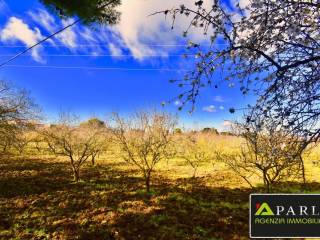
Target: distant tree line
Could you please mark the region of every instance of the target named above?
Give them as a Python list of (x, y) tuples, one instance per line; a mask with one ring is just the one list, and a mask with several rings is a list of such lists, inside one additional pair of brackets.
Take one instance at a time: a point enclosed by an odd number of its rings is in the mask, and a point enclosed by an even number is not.
[(176, 128), (174, 131), (175, 133), (180, 134), (188, 132), (198, 133), (197, 132), (205, 133), (209, 133), (215, 135), (233, 136), (237, 136), (238, 135), (234, 132), (230, 131), (223, 131), (219, 132), (216, 128), (211, 127), (206, 127), (201, 130), (184, 130), (180, 128)]

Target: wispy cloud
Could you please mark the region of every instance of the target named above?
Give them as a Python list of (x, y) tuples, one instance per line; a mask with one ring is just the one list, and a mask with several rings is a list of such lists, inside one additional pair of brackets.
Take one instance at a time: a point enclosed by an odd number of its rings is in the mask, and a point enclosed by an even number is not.
[(213, 113), (217, 111), (216, 107), (213, 105), (209, 105), (211, 106), (206, 106), (201, 109), (206, 112)]
[[(73, 28), (68, 28), (68, 29), (64, 31), (58, 35), (59, 40), (65, 45), (70, 48), (76, 48), (77, 46), (77, 36)], [(62, 23), (62, 27), (65, 27), (75, 21), (71, 19), (67, 19), (69, 20), (63, 20)]]
[(10, 9), (6, 2), (4, 0), (0, 0), (0, 10), (1, 14), (6, 15), (8, 15), (10, 11)]
[(108, 46), (111, 54), (115, 56), (119, 56), (123, 54), (122, 49), (114, 44), (113, 43), (109, 43)]
[(56, 25), (54, 17), (47, 12), (47, 11), (40, 9), (39, 9), (35, 11), (29, 11), (28, 13), (32, 20), (39, 24), (50, 33), (55, 31), (56, 29)]
[[(171, 27), (172, 19), (167, 19), (161, 14), (153, 16), (148, 16), (157, 11), (178, 7), (182, 4), (189, 6), (194, 6), (194, 0), (176, 0), (168, 1), (156, 0), (152, 1), (130, 0), (124, 0), (118, 9), (122, 14), (120, 23), (114, 26), (99, 26), (97, 30), (81, 25), (77, 25), (57, 35), (48, 42), (52, 45), (62, 45), (68, 48), (72, 51), (79, 51), (89, 53), (98, 54), (108, 50), (113, 55), (121, 55), (123, 51), (128, 52), (138, 61), (148, 59), (148, 56), (168, 56), (172, 50), (175, 50), (181, 39), (182, 32), (188, 28), (190, 19), (183, 17), (176, 19), (176, 26), (172, 32)], [(39, 8), (28, 12), (28, 23), (33, 29), (29, 28), (33, 32), (41, 29), (42, 33), (46, 36), (55, 32), (70, 23), (71, 19), (61, 20), (48, 12), (47, 10)], [(189, 38), (200, 42), (206, 39), (202, 33), (201, 29), (195, 28), (190, 30)], [(211, 6), (210, 1), (206, 1), (204, 5), (209, 8)], [(38, 53), (38, 61), (40, 58), (39, 51), (35, 51), (34, 54)], [(135, 9), (135, 14), (132, 14), (132, 9)], [(96, 44), (96, 47), (88, 46), (91, 45)]]
[[(31, 29), (28, 24), (27, 24), (21, 19), (15, 17), (11, 17), (8, 21), (3, 29), (0, 33), (0, 35), (1, 41), (6, 42), (12, 42), (19, 41), (21, 42), (28, 47), (29, 47), (35, 44), (40, 40), (44, 38), (43, 37), (39, 29), (37, 28)], [(41, 47), (42, 46), (32, 49), (32, 50), (31, 54), (34, 60), (38, 62), (43, 62), (43, 60), (40, 55)]]
[[(46, 11), (41, 9), (37, 9), (39, 10), (29, 12), (29, 15), (35, 23), (41, 25), (41, 27), (51, 34), (64, 27), (74, 21), (71, 19), (64, 20), (60, 21), (56, 21), (55, 18)], [(70, 28), (66, 30), (55, 36), (56, 39), (61, 43), (67, 47), (72, 49), (77, 47), (77, 36), (74, 30), (74, 28)]]
[(221, 110), (224, 110), (225, 109), (224, 106), (220, 105), (222, 106), (219, 106), (220, 111)]
[(218, 95), (216, 96), (212, 99), (216, 102), (221, 102), (219, 103), (225, 102), (224, 98), (222, 96)]

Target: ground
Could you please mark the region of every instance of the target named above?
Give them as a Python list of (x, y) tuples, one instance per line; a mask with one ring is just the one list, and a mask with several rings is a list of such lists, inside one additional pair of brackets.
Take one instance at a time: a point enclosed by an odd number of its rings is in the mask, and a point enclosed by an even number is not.
[[(67, 159), (59, 159), (52, 157), (39, 159), (30, 158), (5, 158), (0, 161), (0, 239), (123, 239), (127, 240), (134, 239), (166, 240), (175, 239), (248, 239), (248, 201), (250, 192), (261, 192), (261, 188), (251, 189), (247, 187), (243, 181), (232, 173), (224, 169), (210, 166), (202, 167), (197, 178), (192, 178), (192, 169), (181, 162), (167, 163), (160, 165), (152, 180), (152, 193), (148, 194), (144, 191), (143, 181), (138, 171), (119, 160), (106, 157), (98, 160), (98, 165), (93, 167), (89, 163), (82, 169), (82, 182), (76, 183), (72, 182), (72, 177)], [(296, 183), (284, 183), (280, 191), (297, 192), (301, 191), (301, 186)], [(308, 187), (314, 192), (320, 192), (320, 186), (316, 183), (309, 183)]]

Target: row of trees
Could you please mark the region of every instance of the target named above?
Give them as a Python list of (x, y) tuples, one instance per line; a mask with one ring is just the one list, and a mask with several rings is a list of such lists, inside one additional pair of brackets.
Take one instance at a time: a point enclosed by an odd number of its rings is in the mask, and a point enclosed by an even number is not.
[(202, 165), (209, 162), (213, 165), (217, 162), (222, 162), (252, 186), (251, 180), (253, 177), (261, 179), (267, 190), (271, 189), (272, 185), (280, 181), (299, 178), (305, 182), (305, 173), (303, 156), (310, 148), (310, 142), (300, 135), (294, 134), (283, 125), (278, 124), (263, 115), (248, 116), (245, 122), (234, 124), (234, 135), (238, 136), (240, 144), (235, 150), (228, 149), (217, 146), (215, 139), (216, 132), (212, 131), (192, 132), (184, 133), (176, 131), (177, 118), (167, 113), (152, 111), (137, 112), (130, 118), (123, 118), (117, 114), (113, 114), (107, 124), (99, 119), (93, 119), (79, 124), (76, 117), (69, 114), (62, 114), (58, 122), (49, 126), (43, 126), (34, 123), (39, 119), (39, 111), (25, 91), (17, 90), (1, 81), (0, 98), (0, 136), (0, 144), (3, 154), (10, 152), (21, 155), (29, 145), (36, 151), (32, 154), (50, 153), (59, 156), (67, 157), (70, 161), (70, 165), (73, 173), (74, 180), (79, 182), (81, 167), (90, 160), (94, 166), (97, 156), (112, 148), (114, 154), (126, 162), (135, 166), (139, 169), (145, 181), (146, 190), (150, 192), (150, 184), (153, 173), (158, 163), (166, 159), (181, 158), (193, 168), (193, 177), (196, 177), (197, 170)]
[(238, 124), (236, 128), (241, 137), (235, 137), (238, 143), (236, 148), (217, 146), (217, 136), (211, 133), (201, 133), (193, 132), (182, 134), (174, 133), (176, 119), (169, 114), (154, 112), (138, 112), (130, 120), (121, 118), (118, 114), (114, 114), (108, 126), (97, 118), (78, 124), (72, 117), (64, 115), (58, 123), (50, 126), (34, 128), (32, 135), (30, 130), (21, 137), (12, 147), (15, 149), (16, 144), (21, 146), (21, 150), (15, 152), (20, 155), (24, 152), (26, 145), (36, 150), (31, 154), (45, 154), (49, 153), (68, 158), (75, 182), (79, 181), (81, 176), (81, 168), (90, 160), (93, 166), (97, 157), (109, 150), (119, 158), (136, 167), (140, 172), (145, 182), (146, 191), (150, 191), (151, 179), (158, 163), (162, 161), (177, 158), (183, 159), (193, 170), (194, 179), (200, 166), (214, 166), (219, 162), (224, 164), (231, 170), (241, 177), (253, 188), (252, 179), (261, 179), (266, 189), (270, 191), (273, 185), (281, 181), (286, 181), (292, 179), (301, 179), (305, 182), (304, 167), (302, 158), (303, 154), (297, 140), (279, 131), (264, 128), (254, 129), (243, 128), (245, 125)]

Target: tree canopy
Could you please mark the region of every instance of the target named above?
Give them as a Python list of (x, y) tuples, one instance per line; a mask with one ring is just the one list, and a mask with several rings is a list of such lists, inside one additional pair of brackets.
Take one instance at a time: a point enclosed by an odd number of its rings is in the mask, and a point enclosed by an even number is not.
[(95, 127), (98, 128), (104, 128), (106, 127), (105, 122), (97, 118), (90, 118), (90, 119), (84, 122), (80, 123), (81, 126)]
[(96, 23), (107, 24), (113, 24), (117, 23), (120, 17), (120, 13), (114, 9), (122, 2), (119, 0), (73, 0), (69, 1), (61, 0), (41, 0), (42, 3), (50, 10), (62, 18), (73, 17), (77, 17), (81, 19), (83, 23), (88, 24)]

